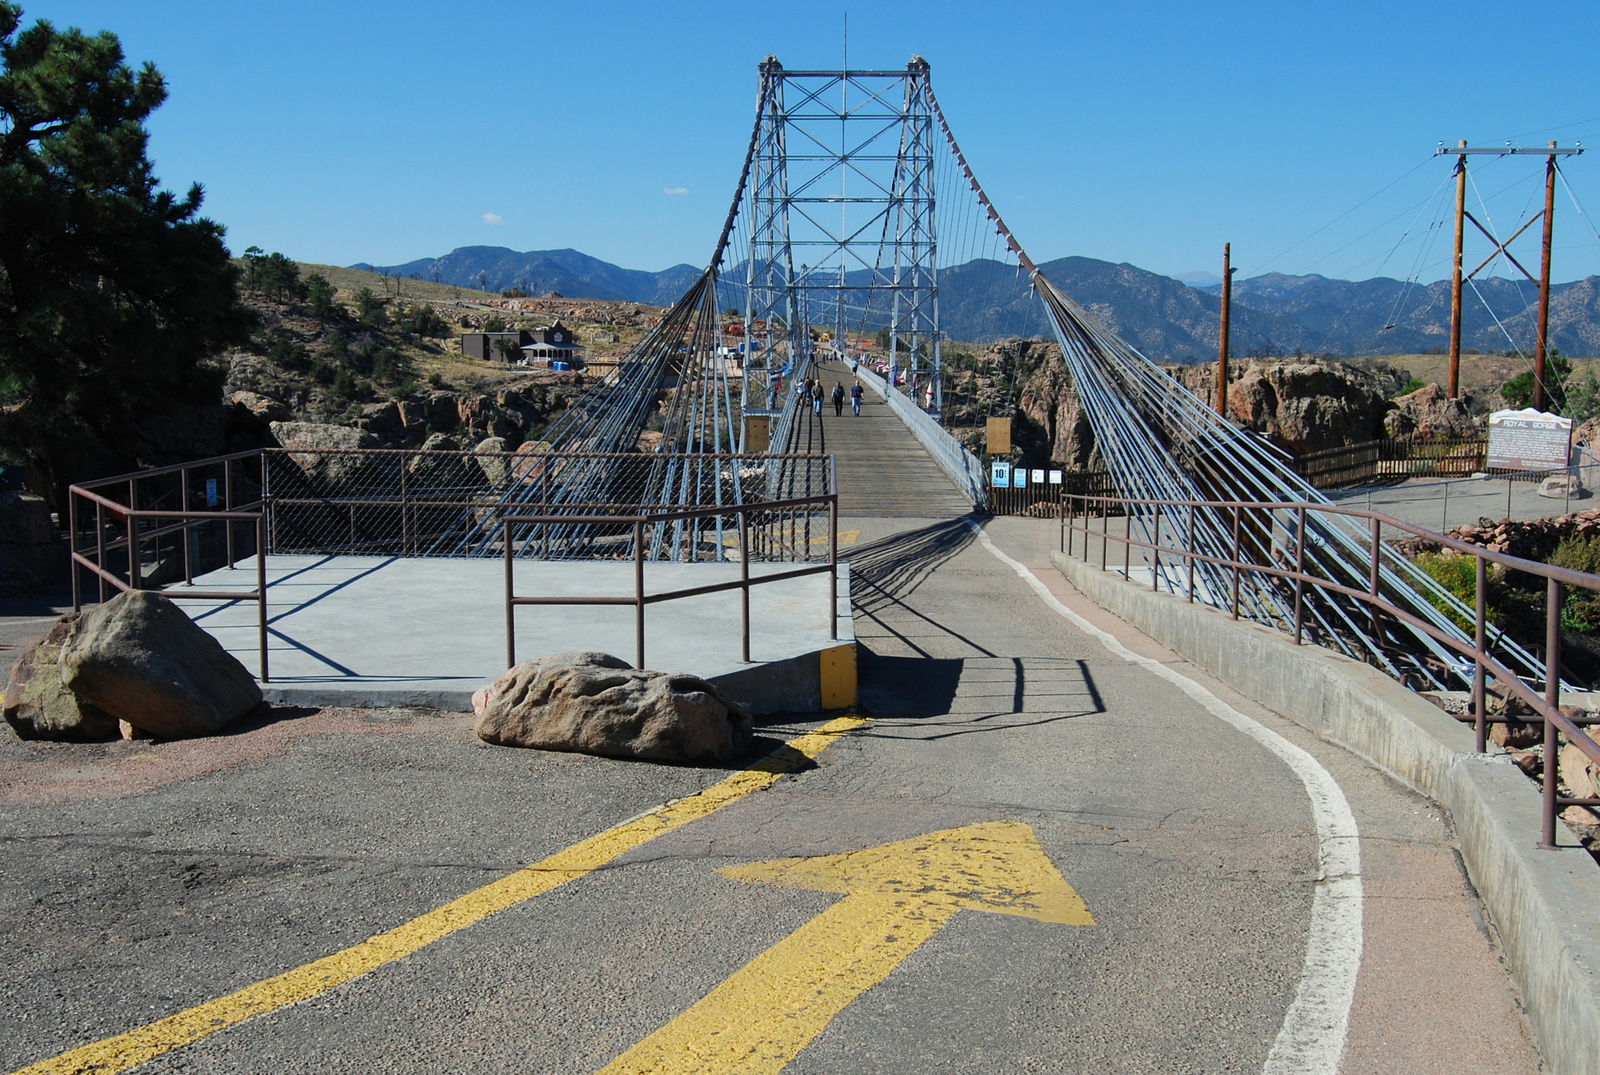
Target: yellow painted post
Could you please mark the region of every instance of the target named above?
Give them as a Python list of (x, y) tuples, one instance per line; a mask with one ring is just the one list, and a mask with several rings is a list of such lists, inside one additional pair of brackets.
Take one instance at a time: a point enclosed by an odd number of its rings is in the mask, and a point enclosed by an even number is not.
[(857, 657), (855, 642), (824, 649), (820, 653), (820, 682), (821, 706), (824, 711), (844, 708), (856, 705), (858, 701)]

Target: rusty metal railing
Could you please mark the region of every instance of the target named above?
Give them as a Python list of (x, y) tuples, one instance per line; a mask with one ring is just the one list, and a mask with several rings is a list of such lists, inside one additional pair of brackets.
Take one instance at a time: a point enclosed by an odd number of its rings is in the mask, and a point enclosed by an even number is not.
[[(69, 539), (74, 612), (83, 609), (82, 571), (95, 577), (98, 601), (105, 602), (108, 586), (120, 592), (147, 588), (144, 567), (146, 548), (154, 543), (156, 570), (162, 570), (160, 543), (171, 536), (179, 542), (185, 588), (173, 595), (183, 599), (256, 602), (261, 683), (269, 682), (265, 502), (259, 497), (235, 504), (235, 465), (260, 456), (258, 451), (233, 454), (74, 485), (69, 488)], [(251, 555), (238, 549), (236, 528), (249, 524), (256, 564), (255, 587), (249, 590), (194, 589), (196, 534), (214, 531), (219, 522), (223, 531), (222, 554), (229, 570)], [(162, 504), (177, 496), (177, 508), (141, 507), (141, 502)], [(168, 488), (154, 492), (146, 487), (160, 477)], [(221, 478), (196, 478), (221, 466)], [(117, 554), (122, 554), (123, 574), (112, 566)], [(195, 492), (200, 492), (207, 504), (193, 507)], [(114, 491), (126, 495), (125, 502), (107, 494)], [(92, 544), (86, 532), (92, 518)]]
[[(829, 574), (828, 626), (830, 639), (837, 639), (838, 569), (837, 491), (823, 495), (755, 504), (722, 506), (676, 511), (648, 511), (630, 515), (577, 516), (585, 524), (631, 526), (634, 572), (633, 596), (603, 595), (563, 596), (517, 595), (514, 580), (514, 526), (550, 527), (573, 524), (575, 517), (570, 514), (516, 515), (503, 519), (507, 668), (516, 665), (515, 609), (520, 606), (632, 606), (635, 610), (635, 668), (645, 668), (645, 608), (652, 604), (740, 589), (742, 661), (750, 664), (750, 588), (823, 573)], [(662, 524), (736, 515), (740, 574), (737, 580), (652, 593), (645, 590), (645, 528)], [(752, 550), (750, 516), (818, 507), (825, 504), (830, 519), (827, 562), (751, 577)]]
[[(1165, 555), (1184, 561), (1188, 602), (1195, 602), (1195, 563), (1205, 563), (1232, 575), (1225, 606), (1235, 620), (1240, 617), (1241, 576), (1293, 586), (1293, 631), (1284, 631), (1299, 645), (1305, 642), (1305, 610), (1309, 588), (1350, 598), (1423, 634), (1473, 664), (1471, 712), (1460, 719), (1474, 723), (1476, 752), (1486, 752), (1487, 726), (1515, 718), (1488, 716), (1486, 687), (1491, 677), (1534, 711), (1528, 722), (1544, 724), (1541, 848), (1554, 849), (1557, 817), (1566, 806), (1600, 807), (1600, 798), (1560, 795), (1560, 739), (1562, 735), (1590, 761), (1600, 765), (1600, 745), (1581, 726), (1600, 723), (1600, 719), (1573, 719), (1560, 712), (1561, 605), (1564, 586), (1600, 592), (1600, 577), (1500, 553), (1421, 528), (1382, 513), (1303, 502), (1243, 502), (1157, 499), (1111, 496), (1067, 496), (1059, 512), (1060, 552), (1072, 556), (1082, 533), (1082, 560), (1089, 564), (1092, 539), (1099, 538), (1100, 570), (1107, 569), (1107, 549), (1113, 541), (1123, 544), (1123, 574), (1131, 581), (1131, 552), (1136, 547), (1149, 554), (1152, 590), (1158, 589), (1164, 577), (1160, 559)], [(1467, 644), (1384, 597), (1380, 584), (1379, 561), (1383, 526), (1397, 529), (1475, 559), (1474, 640)], [(1542, 695), (1493, 655), (1489, 642), (1486, 599), (1489, 563), (1546, 579), (1546, 629)], [(1371, 565), (1369, 585), (1363, 590), (1306, 571), (1307, 518), (1310, 512), (1364, 521), (1370, 530)], [(1167, 513), (1189, 516), (1200, 507), (1233, 512), (1232, 557), (1200, 553), (1186, 542), (1162, 541), (1161, 517)], [(1294, 519), (1293, 527), (1285, 526), (1284, 563), (1264, 563), (1241, 555), (1257, 542), (1241, 540), (1241, 518), (1252, 513), (1281, 513)], [(1150, 541), (1135, 536), (1130, 524), (1121, 535), (1110, 530), (1108, 519), (1113, 508), (1126, 518), (1135, 506), (1155, 520)], [(1168, 528), (1167, 534), (1193, 535), (1193, 524)], [(1102, 524), (1095, 530), (1090, 520), (1097, 511)]]

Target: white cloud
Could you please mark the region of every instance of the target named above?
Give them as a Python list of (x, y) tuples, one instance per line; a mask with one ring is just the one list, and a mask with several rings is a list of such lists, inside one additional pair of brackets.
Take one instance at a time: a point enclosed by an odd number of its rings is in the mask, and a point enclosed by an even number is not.
[(663, 189), (663, 193), (667, 195), (685, 195), (689, 193), (688, 189), (683, 187), (669, 187)]
[(503, 217), (494, 213), (486, 212), (481, 215), (484, 222), (492, 226), (501, 226), (505, 223)]

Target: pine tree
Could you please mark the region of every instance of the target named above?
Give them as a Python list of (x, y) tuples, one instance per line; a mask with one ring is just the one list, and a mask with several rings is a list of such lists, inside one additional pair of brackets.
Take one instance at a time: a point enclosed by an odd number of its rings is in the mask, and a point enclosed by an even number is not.
[(237, 299), (237, 270), (230, 264), (221, 226), (199, 215), (203, 194), (197, 183), (181, 198), (159, 188), (146, 152), (145, 120), (167, 97), (163, 78), (151, 63), (131, 70), (115, 34), (57, 30), (43, 19), (20, 33), (21, 7), (0, 1), (0, 348), (0, 452), (32, 462), (44, 484), (72, 479), (80, 447), (118, 437), (149, 409), (173, 403), (218, 401), (224, 372), (208, 361), (226, 346), (247, 340), (253, 318)]

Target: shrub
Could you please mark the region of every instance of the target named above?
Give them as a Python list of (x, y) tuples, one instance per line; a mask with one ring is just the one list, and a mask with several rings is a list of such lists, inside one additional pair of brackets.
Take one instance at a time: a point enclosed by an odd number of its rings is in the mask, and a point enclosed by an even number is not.
[(331, 387), (331, 394), (338, 399), (351, 399), (355, 394), (356, 390), (354, 380), (349, 371), (341, 368), (335, 373)]
[[(1445, 554), (1419, 553), (1414, 561), (1415, 565), (1470, 609), (1474, 608), (1476, 601), (1476, 557), (1463, 554)], [(1491, 564), (1487, 571), (1485, 599), (1486, 623), (1500, 627), (1499, 606), (1506, 593), (1502, 570)], [(1459, 627), (1468, 632), (1476, 630), (1473, 615), (1454, 609), (1440, 597), (1430, 594), (1428, 599), (1434, 607), (1450, 616)]]
[(1407, 395), (1426, 386), (1427, 382), (1414, 377), (1408, 380), (1399, 390), (1396, 394), (1400, 396)]
[[(1600, 592), (1578, 587), (1569, 587), (1564, 594), (1561, 613), (1561, 625), (1566, 628), (1586, 633), (1600, 631)], [(1591, 574), (1600, 574), (1600, 533), (1582, 536), (1569, 536), (1560, 543), (1550, 559), (1550, 565)]]
[(427, 378), (427, 383), (434, 388), (443, 388), (445, 385), (445, 381), (441, 373), (437, 371), (432, 371)]
[(390, 393), (391, 399), (398, 400), (408, 397), (417, 390), (417, 384), (408, 378), (395, 385)]

